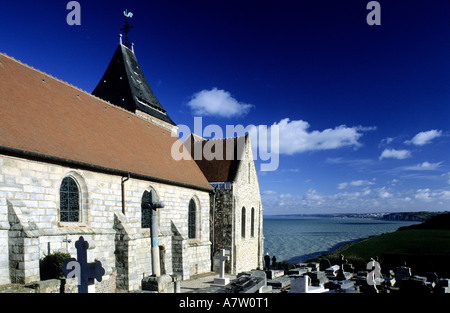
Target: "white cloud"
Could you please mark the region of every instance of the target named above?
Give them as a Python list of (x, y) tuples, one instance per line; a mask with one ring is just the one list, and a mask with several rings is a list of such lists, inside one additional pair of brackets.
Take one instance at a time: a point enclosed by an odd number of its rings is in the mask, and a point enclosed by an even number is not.
[(426, 202), (430, 202), (434, 200), (436, 200), (445, 201), (450, 200), (450, 191), (448, 190), (436, 190), (434, 191), (429, 188), (424, 188), (426, 189), (418, 189), (416, 192), (415, 198)]
[(380, 147), (384, 147), (390, 144), (394, 141), (394, 138), (390, 137), (388, 137), (386, 138), (381, 140), (379, 146)]
[(439, 137), (442, 135), (442, 131), (438, 130), (428, 130), (430, 131), (420, 132), (414, 136), (411, 140), (405, 141), (405, 143), (409, 144), (420, 145), (418, 146), (424, 145), (429, 143), (434, 139)]
[(395, 190), (391, 187), (386, 187), (376, 188), (365, 187), (361, 190), (352, 192), (344, 191), (329, 194), (323, 193), (315, 189), (310, 189), (298, 194), (279, 194), (272, 196), (267, 196), (263, 197), (263, 206), (272, 212), (282, 212), (291, 214), (300, 213), (318, 213), (347, 212), (384, 212), (389, 211), (396, 212), (400, 211), (441, 210), (448, 210), (448, 204), (450, 200), (450, 189), (432, 189), (428, 188), (420, 189), (415, 189)]
[(360, 147), (361, 145), (358, 141), (362, 135), (362, 131), (374, 130), (376, 127), (347, 127), (344, 125), (338, 126), (332, 129), (331, 128), (320, 131), (308, 131), (310, 125), (308, 122), (301, 120), (296, 120), (290, 121), (290, 118), (285, 118), (278, 123), (274, 123), (279, 129), (279, 133), (278, 148), (280, 153), (284, 154), (291, 155), (308, 151), (312, 151), (336, 149), (347, 146)]
[(384, 187), (380, 189), (379, 188), (378, 194), (379, 192), (379, 197), (383, 199), (389, 198), (393, 196), (390, 192), (385, 189), (385, 187)]
[(450, 172), (446, 173), (445, 173), (440, 176), (444, 178), (444, 179), (448, 179), (447, 182), (449, 185), (450, 183)]
[(374, 183), (370, 181), (366, 180), (356, 180), (349, 182), (345, 182), (338, 184), (338, 189), (344, 189), (350, 186), (357, 187), (362, 186), (373, 185)]
[(204, 116), (209, 116), (226, 117), (226, 118), (242, 116), (246, 115), (253, 106), (250, 104), (240, 102), (233, 98), (229, 92), (215, 88), (211, 90), (203, 90), (193, 95), (191, 100), (187, 104), (195, 115)]
[(411, 156), (411, 154), (409, 150), (403, 150), (389, 149), (385, 149), (379, 158), (380, 160), (384, 158), (407, 159), (406, 158), (412, 157)]
[(431, 170), (435, 170), (441, 166), (442, 162), (435, 163), (423, 162), (423, 163), (412, 166), (404, 167), (404, 169), (409, 170), (415, 170), (422, 171)]

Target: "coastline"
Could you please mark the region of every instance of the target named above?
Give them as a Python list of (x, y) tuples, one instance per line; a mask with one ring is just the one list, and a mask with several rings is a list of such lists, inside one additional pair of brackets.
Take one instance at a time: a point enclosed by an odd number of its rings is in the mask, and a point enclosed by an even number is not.
[[(274, 216), (266, 217), (266, 221), (271, 223), (270, 236), (280, 236), (281, 241), (288, 231), (291, 239), (284, 241), (282, 246), (281, 250), (288, 251), (287, 248), (290, 244), (297, 244), (296, 251), (284, 252), (285, 256), (278, 258), (278, 263), (290, 264), (303, 263), (308, 262), (325, 257), (358, 242), (372, 238), (372, 237), (395, 232), (404, 225), (419, 224), (421, 222), (401, 220), (391, 221), (373, 217), (358, 218), (352, 217), (333, 216), (321, 217), (308, 215), (310, 216)], [(315, 244), (316, 236), (324, 231), (330, 231), (331, 235), (335, 230), (334, 228), (330, 229), (328, 225), (335, 226), (326, 222), (320, 225), (322, 229), (311, 228), (311, 223), (308, 222), (302, 226), (297, 226), (296, 221), (308, 221), (322, 219), (325, 221), (330, 220), (337, 221), (337, 224), (345, 224), (349, 232), (354, 232), (353, 224), (357, 227), (364, 225), (369, 225), (376, 228), (378, 223), (386, 224), (395, 223), (395, 227), (386, 228), (379, 232), (370, 231), (365, 234), (361, 233), (362, 237), (347, 236), (351, 238), (342, 238), (342, 233), (337, 237), (329, 237), (331, 244), (324, 244), (323, 239), (320, 243)], [(270, 245), (265, 246), (265, 250), (271, 254), (277, 255), (278, 253), (274, 247), (274, 243), (271, 238)], [(283, 224), (274, 224), (277, 223), (283, 223), (284, 220), (289, 221), (289, 227), (285, 228)], [(305, 230), (304, 234), (296, 232), (297, 227), (301, 227)], [(303, 242), (305, 248), (297, 249), (300, 242)], [(295, 236), (299, 236), (299, 242), (294, 241)], [(279, 227), (282, 226), (282, 230), (272, 227)], [(271, 221), (276, 221), (273, 225)], [(343, 241), (335, 240), (339, 238)], [(279, 241), (275, 244), (279, 245)]]
[[(301, 256), (294, 257), (286, 261), (290, 264), (315, 262), (314, 261), (321, 258), (324, 258), (330, 255), (338, 252), (341, 250), (346, 248), (352, 244), (362, 241), (366, 239), (372, 238), (376, 236), (381, 236), (379, 235), (373, 235), (375, 236), (370, 236), (362, 238), (346, 241), (337, 244), (325, 251), (321, 251)], [(308, 258), (304, 261), (294, 260), (297, 258), (304, 258), (302, 257), (306, 257)]]

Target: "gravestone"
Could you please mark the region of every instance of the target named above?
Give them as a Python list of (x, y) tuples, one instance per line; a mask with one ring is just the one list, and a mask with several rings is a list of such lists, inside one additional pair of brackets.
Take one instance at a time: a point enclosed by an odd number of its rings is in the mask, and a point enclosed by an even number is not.
[(402, 266), (401, 267), (397, 267), (395, 273), (395, 277), (397, 281), (401, 281), (402, 279), (407, 277), (411, 277), (411, 269), (410, 267)]
[(316, 271), (320, 270), (319, 266), (320, 264), (316, 262), (310, 262), (306, 264), (307, 265), (302, 267), (312, 268), (311, 269), (311, 271)]
[(336, 281), (331, 281), (325, 284), (325, 287), (329, 288), (331, 290), (336, 290), (340, 292), (354, 292), (358, 289), (356, 288), (355, 287), (355, 282), (350, 280), (334, 280)]
[(331, 267), (331, 264), (329, 260), (327, 259), (322, 259), (320, 262), (319, 266), (319, 270), (321, 271), (325, 271), (327, 269)]
[(426, 272), (425, 275), (427, 279), (428, 282), (437, 284), (437, 283), (439, 279), (438, 275), (434, 272)]
[(302, 275), (304, 276), (293, 277), (291, 280), (291, 287), (289, 293), (321, 293), (329, 291), (326, 289), (322, 286), (312, 286), (310, 277), (307, 275)]
[(441, 294), (444, 293), (450, 293), (450, 279), (439, 279), (435, 287), (435, 293)]
[(291, 288), (289, 292), (292, 293), (307, 293), (310, 285), (310, 279), (308, 275), (303, 275), (305, 276), (302, 276), (291, 279)]
[(229, 278), (225, 277), (225, 262), (229, 260), (230, 259), (229, 255), (229, 251), (224, 249), (221, 249), (219, 255), (215, 257), (219, 260), (219, 277), (214, 278), (214, 285), (218, 285), (223, 286), (228, 284), (229, 282)]
[(314, 286), (322, 286), (327, 282), (329, 281), (328, 277), (325, 274), (325, 272), (319, 271), (315, 271), (306, 273), (311, 279), (311, 285)]
[(340, 269), (339, 265), (334, 265), (330, 267), (325, 270), (326, 276), (330, 278), (331, 276), (331, 278), (336, 277), (337, 273), (337, 271)]
[(88, 293), (88, 285), (94, 283), (94, 279), (100, 282), (102, 281), (102, 277), (105, 273), (105, 270), (102, 265), (100, 261), (96, 261), (92, 263), (87, 263), (87, 251), (89, 247), (89, 243), (81, 236), (80, 236), (79, 240), (75, 242), (75, 246), (77, 250), (77, 261), (73, 258), (65, 259), (62, 268), (63, 273), (66, 278), (72, 278), (74, 277), (78, 278), (78, 293)]

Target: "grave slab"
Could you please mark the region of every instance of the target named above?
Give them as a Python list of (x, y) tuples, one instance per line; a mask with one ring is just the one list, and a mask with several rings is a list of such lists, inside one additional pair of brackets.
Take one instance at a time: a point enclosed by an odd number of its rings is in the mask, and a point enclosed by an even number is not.
[(267, 281), (267, 285), (269, 285), (276, 288), (283, 288), (290, 285), (291, 281), (291, 278), (287, 276), (281, 276), (283, 277), (278, 277), (274, 279), (270, 280)]
[(286, 275), (285, 274), (283, 270), (269, 270), (265, 271), (267, 279), (273, 279), (279, 277)]
[(311, 269), (309, 268), (296, 268), (288, 270), (286, 274), (289, 275), (302, 275), (306, 273)]

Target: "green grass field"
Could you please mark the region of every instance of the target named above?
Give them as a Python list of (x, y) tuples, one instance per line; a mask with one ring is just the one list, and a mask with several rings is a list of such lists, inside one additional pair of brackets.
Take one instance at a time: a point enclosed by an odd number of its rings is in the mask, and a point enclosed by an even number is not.
[(369, 259), (372, 257), (379, 256), (386, 253), (392, 253), (416, 255), (448, 255), (450, 258), (450, 230), (422, 229), (409, 229), (386, 234), (363, 240), (349, 245), (343, 248), (339, 253), (349, 257), (354, 256)]
[(419, 273), (427, 271), (434, 271), (439, 272), (443, 275), (449, 275), (450, 269), (448, 269), (450, 262), (450, 229), (407, 229), (366, 239), (347, 245), (332, 253), (318, 259), (325, 258), (335, 262), (341, 254), (358, 270), (364, 269), (368, 261), (372, 258), (379, 257), (385, 270), (394, 269), (405, 262)]

